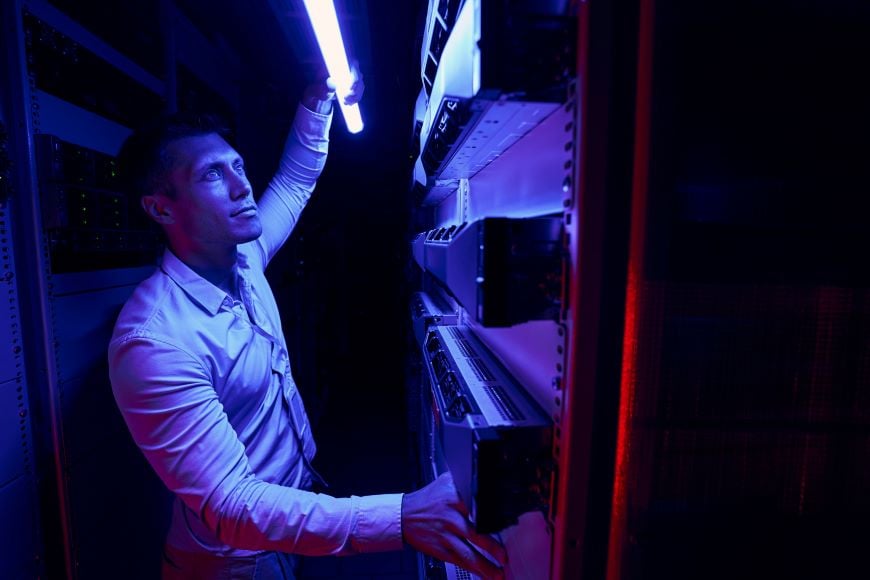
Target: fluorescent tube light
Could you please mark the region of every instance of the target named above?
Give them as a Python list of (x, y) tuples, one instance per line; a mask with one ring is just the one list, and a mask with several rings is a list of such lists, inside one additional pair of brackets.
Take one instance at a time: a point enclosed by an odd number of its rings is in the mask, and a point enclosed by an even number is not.
[(328, 73), (336, 85), (336, 99), (342, 112), (348, 131), (352, 133), (358, 133), (364, 128), (358, 104), (347, 105), (343, 102), (344, 98), (349, 92), (353, 81), (334, 5), (332, 0), (303, 0), (307, 12), (313, 28), (318, 44), (326, 65)]

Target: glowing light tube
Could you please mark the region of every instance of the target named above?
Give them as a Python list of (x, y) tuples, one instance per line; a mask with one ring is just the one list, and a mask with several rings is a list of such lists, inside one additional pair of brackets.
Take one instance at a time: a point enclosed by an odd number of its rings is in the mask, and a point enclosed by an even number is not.
[(332, 0), (303, 0), (329, 75), (336, 84), (336, 99), (342, 112), (348, 131), (352, 133), (357, 133), (363, 130), (363, 123), (358, 104), (347, 105), (343, 103), (344, 97), (348, 94), (353, 81), (334, 5)]

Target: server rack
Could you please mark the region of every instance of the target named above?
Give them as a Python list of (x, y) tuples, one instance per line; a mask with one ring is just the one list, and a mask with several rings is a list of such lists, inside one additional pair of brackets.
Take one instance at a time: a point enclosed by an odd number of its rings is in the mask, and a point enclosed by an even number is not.
[[(113, 159), (131, 128), (162, 111), (194, 106), (220, 112), (232, 123), (239, 109), (238, 60), (225, 49), (219, 50), (169, 1), (122, 8), (55, 1), (28, 0), (3, 3), (4, 82), (2, 120), (9, 129), (8, 155), (4, 155), (0, 224), (2, 243), (2, 284), (10, 299), (3, 311), (2, 394), (10, 400), (2, 408), (16, 416), (2, 423), (17, 433), (3, 435), (4, 460), (0, 490), (5, 522), (21, 522), (22, 528), (3, 541), (2, 568), (16, 577), (156, 577), (159, 573), (160, 544), (168, 519), (169, 497), (128, 436), (110, 393), (105, 350), (117, 313), (137, 283), (152, 272), (160, 247), (160, 236), (142, 220), (140, 211), (119, 193)], [(9, 158), (17, 165), (10, 186), (5, 161)]]
[[(586, 403), (592, 398), (574, 385), (577, 332), (575, 322), (580, 205), (578, 178), (581, 96), (576, 88), (581, 11), (568, 3), (541, 3), (432, 0), (430, 4), (423, 39), (415, 137), (419, 146), (413, 191), (418, 229), (410, 243), (425, 297), (446, 302), (421, 316), (419, 305), (412, 315), (415, 327), (430, 327), (429, 341), (419, 339), (423, 378), (411, 380), (413, 430), (418, 433), (422, 476), (425, 482), (450, 466), (462, 498), (470, 504), (482, 501), (476, 494), (485, 492), (484, 434), (475, 433), (477, 443), (465, 449), (442, 423), (463, 419), (475, 425), (473, 394), (457, 385), (442, 358), (440, 337), (470, 334), (495, 358), (537, 405), (547, 420), (548, 460), (537, 465), (537, 480), (532, 483), (517, 478), (522, 469), (498, 474), (503, 488), (487, 491), (526, 506), (519, 517), (504, 510), (497, 535), (509, 550), (511, 578), (566, 578), (580, 575), (579, 545), (584, 522), (569, 517), (565, 505), (584, 489), (580, 452), (566, 443), (575, 395)], [(421, 557), (421, 578), (468, 578), (466, 570)], [(469, 460), (476, 471), (469, 480), (461, 465)], [(544, 497), (534, 508), (528, 489)], [(527, 490), (512, 497), (507, 488)], [(513, 453), (505, 447), (500, 451), (505, 458)]]

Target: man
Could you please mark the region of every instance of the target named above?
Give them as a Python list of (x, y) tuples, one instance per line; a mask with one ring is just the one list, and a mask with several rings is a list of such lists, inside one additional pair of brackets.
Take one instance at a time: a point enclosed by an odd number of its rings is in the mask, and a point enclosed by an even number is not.
[[(506, 553), (496, 541), (473, 531), (449, 475), (413, 493), (337, 498), (308, 491), (319, 477), (311, 464), (316, 449), (305, 411), (292, 376), (276, 303), (262, 271), (289, 236), (325, 164), (335, 86), (327, 83), (309, 86), (297, 111), (277, 173), (256, 204), (240, 156), (224, 139), (219, 129), (200, 118), (177, 116), (130, 137), (122, 149), (120, 165), (147, 215), (162, 227), (169, 245), (158, 270), (136, 289), (119, 316), (109, 348), (110, 375), (115, 398), (136, 443), (176, 499), (164, 554), (164, 578), (293, 578), (291, 554), (326, 555), (402, 549), (403, 542), (443, 560), (454, 562), (485, 577), (501, 577)], [(346, 102), (357, 102), (363, 92), (362, 80), (356, 80)]]

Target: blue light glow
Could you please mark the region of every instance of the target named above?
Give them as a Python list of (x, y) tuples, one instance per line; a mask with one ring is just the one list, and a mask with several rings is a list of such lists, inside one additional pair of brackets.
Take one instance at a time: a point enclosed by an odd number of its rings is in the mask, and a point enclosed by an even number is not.
[(337, 99), (349, 132), (358, 133), (364, 128), (358, 104), (347, 105), (343, 101), (349, 91), (353, 81), (334, 5), (332, 0), (303, 0), (330, 77), (335, 82)]

